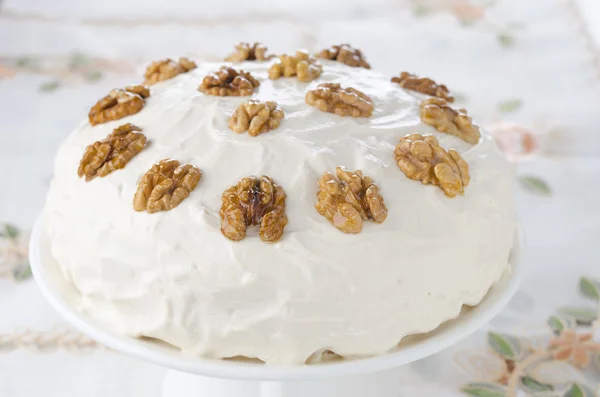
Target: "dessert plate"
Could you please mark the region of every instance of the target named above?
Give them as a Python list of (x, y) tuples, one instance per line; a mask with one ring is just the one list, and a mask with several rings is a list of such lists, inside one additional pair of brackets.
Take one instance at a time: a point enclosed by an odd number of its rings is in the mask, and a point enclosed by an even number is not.
[(90, 316), (78, 310), (82, 297), (80, 293), (64, 279), (50, 251), (43, 225), (43, 216), (39, 216), (34, 226), (30, 243), (30, 258), (33, 274), (40, 288), (48, 301), (72, 326), (110, 348), (172, 370), (165, 380), (163, 395), (183, 397), (195, 395), (220, 396), (260, 396), (265, 397), (306, 395), (317, 396), (333, 395), (358, 396), (371, 395), (375, 386), (378, 397), (392, 396), (394, 379), (392, 369), (429, 356), (454, 344), (483, 326), (499, 312), (514, 294), (519, 284), (523, 270), (520, 260), (523, 245), (521, 230), (517, 231), (509, 265), (503, 276), (490, 290), (478, 306), (464, 308), (456, 319), (448, 321), (430, 333), (405, 338), (394, 351), (379, 356), (304, 366), (276, 366), (236, 360), (212, 360), (186, 356), (172, 346), (155, 341), (114, 334), (106, 330)]

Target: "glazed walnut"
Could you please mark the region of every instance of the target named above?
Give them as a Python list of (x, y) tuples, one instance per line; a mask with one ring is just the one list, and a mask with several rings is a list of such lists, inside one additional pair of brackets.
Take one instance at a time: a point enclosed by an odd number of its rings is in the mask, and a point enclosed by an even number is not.
[(342, 167), (336, 167), (337, 178), (327, 172), (319, 179), (318, 201), (315, 207), (319, 213), (325, 217), (337, 228), (346, 233), (357, 233), (361, 232), (364, 220), (371, 219), (377, 223), (381, 223), (386, 219), (388, 211), (378, 188), (369, 177), (363, 175), (360, 170), (352, 172)]
[(278, 106), (276, 102), (270, 101), (265, 102), (258, 100), (248, 100), (241, 105), (233, 114), (229, 120), (229, 128), (235, 132), (241, 133), (247, 130), (251, 136), (255, 136), (273, 129), (277, 128), (284, 116), (284, 111)]
[(150, 97), (150, 93), (149, 89), (145, 86), (141, 85), (135, 85), (133, 86), (127, 86), (125, 87), (125, 91), (138, 95), (144, 99)]
[(394, 151), (397, 164), (407, 177), (413, 180), (418, 180), (425, 184), (431, 184), (440, 187), (449, 198), (463, 193), (470, 180), (469, 166), (456, 150), (447, 151), (440, 146), (438, 140), (431, 135), (410, 134), (401, 139)]
[(78, 173), (79, 177), (85, 177), (86, 183), (97, 176), (103, 177), (115, 170), (124, 168), (127, 163), (143, 149), (146, 143), (146, 137), (141, 132), (141, 128), (129, 123), (117, 128), (102, 141), (98, 141), (87, 147), (86, 151), (80, 162)]
[(431, 79), (427, 78), (421, 78), (416, 75), (406, 72), (402, 72), (399, 77), (393, 77), (391, 81), (399, 84), (404, 89), (415, 91), (428, 95), (438, 97), (444, 99), (448, 102), (454, 102), (454, 99), (447, 87), (444, 85), (439, 85)]
[(281, 238), (287, 221), (285, 213), (285, 202), (286, 196), (282, 188), (278, 185), (268, 176), (257, 177), (251, 176), (242, 179), (235, 185), (225, 191), (222, 197), (223, 202), (220, 210), (221, 222), (221, 230), (224, 236), (234, 241), (238, 241), (244, 238), (248, 226), (259, 225), (259, 237), (266, 242), (275, 242)]
[(278, 57), (268, 71), (269, 78), (273, 80), (283, 77), (291, 77), (296, 76), (299, 81), (304, 82), (309, 82), (319, 77), (322, 71), (322, 66), (315, 58), (311, 57), (307, 51), (303, 50), (298, 50), (295, 55), (284, 54)]
[(260, 85), (259, 81), (254, 78), (250, 73), (242, 70), (238, 71), (233, 68), (226, 66), (222, 66), (218, 71), (212, 72), (205, 76), (198, 90), (208, 95), (223, 96), (248, 96), (253, 94), (256, 87)]
[(89, 120), (91, 125), (95, 125), (118, 119), (137, 113), (144, 107), (146, 98), (150, 96), (149, 90), (143, 86), (129, 86), (124, 89), (114, 89), (106, 96), (98, 101), (91, 109), (88, 115)]
[(145, 211), (152, 213), (171, 210), (179, 205), (196, 187), (201, 177), (201, 171), (196, 167), (190, 164), (180, 165), (179, 161), (172, 159), (164, 159), (150, 168), (142, 178), (140, 183), (134, 196), (134, 209), (137, 211)]
[(180, 74), (185, 73), (197, 67), (195, 63), (187, 58), (181, 57), (177, 63), (169, 58), (153, 62), (148, 66), (144, 74), (145, 79), (144, 84), (151, 85), (166, 80), (170, 79)]
[(479, 128), (473, 124), (465, 109), (456, 110), (451, 108), (444, 99), (438, 98), (430, 98), (421, 102), (420, 107), (421, 108), (420, 115), (421, 119), (424, 123), (435, 127), (438, 131), (450, 134), (456, 136), (465, 141), (472, 144), (476, 144), (479, 140), (480, 136)]
[(234, 52), (225, 58), (225, 61), (230, 62), (255, 61), (264, 61), (272, 59), (275, 55), (266, 55), (267, 47), (257, 42), (251, 44), (243, 42), (239, 42), (235, 47), (235, 52)]
[(319, 84), (316, 89), (308, 91), (305, 97), (306, 104), (316, 107), (323, 112), (334, 113), (341, 116), (364, 117), (370, 117), (374, 109), (373, 103), (371, 98), (365, 94), (353, 88), (342, 88), (339, 84), (329, 83)]
[(321, 51), (317, 55), (317, 57), (337, 61), (352, 67), (362, 67), (370, 70), (370, 66), (361, 51), (350, 46), (350, 44), (341, 44), (339, 45), (334, 45)]

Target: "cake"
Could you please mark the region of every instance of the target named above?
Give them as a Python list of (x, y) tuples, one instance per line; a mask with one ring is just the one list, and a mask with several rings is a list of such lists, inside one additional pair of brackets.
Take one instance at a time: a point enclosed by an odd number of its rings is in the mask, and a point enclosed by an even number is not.
[(463, 109), (453, 109), (451, 92), (434, 81), (406, 73), (394, 79), (372, 70), (360, 52), (338, 45), (319, 53), (320, 60), (305, 52), (273, 58), (265, 55), (265, 48), (241, 44), (229, 62), (196, 64), (188, 59), (159, 61), (148, 68), (143, 85), (113, 91), (92, 108), (89, 117), (60, 145), (45, 209), (44, 227), (53, 255), (65, 279), (82, 294), (82, 309), (115, 334), (158, 339), (199, 358), (255, 357), (269, 364), (304, 364), (327, 351), (346, 358), (380, 355), (396, 347), (405, 336), (428, 332), (459, 315), (463, 305), (477, 305), (506, 270), (516, 225), (512, 170), (488, 133), (478, 128)]

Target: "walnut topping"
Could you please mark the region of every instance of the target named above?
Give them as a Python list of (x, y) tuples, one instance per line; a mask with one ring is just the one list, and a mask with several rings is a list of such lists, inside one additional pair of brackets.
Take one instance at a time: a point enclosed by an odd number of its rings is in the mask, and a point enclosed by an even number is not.
[(309, 82), (319, 77), (322, 71), (322, 66), (315, 58), (311, 57), (307, 51), (303, 50), (298, 50), (295, 55), (284, 54), (278, 57), (268, 71), (269, 78), (273, 80), (283, 77), (291, 77), (296, 76), (299, 81), (304, 82)]
[(98, 101), (91, 109), (88, 115), (90, 124), (95, 125), (122, 118), (139, 112), (145, 106), (145, 98), (150, 96), (149, 90), (143, 86), (129, 86), (124, 89), (114, 89), (106, 96)]
[(373, 103), (371, 98), (365, 94), (353, 88), (342, 88), (339, 84), (329, 83), (319, 84), (316, 89), (308, 91), (305, 97), (305, 101), (309, 105), (317, 107), (320, 111), (334, 113), (341, 116), (364, 117), (370, 117), (374, 109)]
[(197, 66), (195, 62), (186, 57), (180, 57), (178, 61), (179, 65), (187, 72), (196, 68)]
[(317, 55), (317, 57), (341, 62), (352, 67), (362, 67), (370, 70), (370, 66), (361, 51), (350, 46), (350, 44), (341, 44), (339, 45), (334, 45), (321, 51)]
[(235, 47), (235, 52), (226, 57), (224, 61), (230, 62), (255, 61), (264, 61), (272, 59), (275, 55), (266, 55), (267, 47), (257, 42), (251, 44), (243, 42), (239, 42)]
[(255, 136), (273, 129), (277, 128), (284, 116), (284, 111), (278, 106), (276, 102), (270, 101), (265, 102), (258, 100), (248, 100), (238, 107), (229, 120), (229, 128), (237, 133), (241, 133), (247, 130), (251, 136)]
[(150, 92), (148, 88), (142, 85), (135, 85), (133, 86), (127, 86), (125, 87), (125, 91), (136, 94), (143, 98), (144, 99), (150, 97)]
[(198, 90), (208, 95), (223, 96), (248, 96), (253, 94), (255, 88), (260, 85), (259, 81), (254, 78), (250, 73), (242, 70), (238, 71), (233, 68), (226, 66), (222, 66), (218, 71), (212, 72), (205, 76)]
[(404, 89), (415, 91), (428, 95), (438, 97), (444, 99), (448, 102), (454, 102), (454, 99), (445, 85), (439, 85), (431, 79), (427, 78), (419, 78), (417, 75), (406, 72), (402, 72), (399, 77), (393, 77), (391, 81), (399, 84)]
[(286, 196), (282, 187), (278, 186), (270, 177), (266, 176), (259, 178), (253, 176), (242, 179), (235, 185), (225, 191), (222, 197), (223, 202), (220, 211), (221, 221), (221, 230), (224, 236), (235, 241), (239, 241), (245, 237), (247, 227), (253, 225), (260, 225), (259, 236), (264, 242), (275, 242), (282, 237), (287, 220), (285, 213), (285, 202)]
[(185, 57), (181, 57), (177, 63), (169, 58), (152, 62), (147, 68), (144, 74), (145, 79), (144, 84), (151, 85), (161, 81), (167, 80), (196, 68), (197, 66), (194, 62)]
[(421, 119), (424, 123), (435, 127), (438, 131), (450, 134), (456, 136), (469, 143), (476, 144), (479, 140), (480, 136), (480, 132), (478, 127), (472, 124), (471, 118), (467, 115), (467, 111), (464, 109), (455, 110), (450, 107), (444, 99), (436, 98), (430, 98), (421, 102), (420, 106), (421, 110), (420, 115)]
[(325, 217), (337, 228), (346, 233), (358, 233), (362, 230), (363, 220), (371, 219), (380, 224), (386, 219), (388, 211), (378, 188), (369, 177), (363, 175), (359, 170), (353, 172), (341, 167), (336, 168), (337, 179), (331, 174), (327, 172), (319, 179), (318, 201), (315, 207), (319, 213)]
[(134, 209), (137, 211), (146, 211), (149, 213), (154, 213), (160, 211), (168, 211), (178, 206), (196, 187), (201, 177), (201, 171), (196, 167), (190, 164), (180, 165), (179, 161), (172, 159), (164, 159), (150, 168), (142, 178), (134, 197)]
[(103, 177), (115, 170), (124, 168), (127, 163), (144, 148), (146, 142), (146, 138), (141, 132), (141, 128), (129, 123), (117, 128), (102, 141), (98, 141), (88, 146), (79, 166), (78, 171), (79, 177), (84, 177), (87, 182), (98, 176)]
[(431, 135), (410, 134), (401, 139), (394, 151), (395, 157), (399, 167), (411, 180), (418, 180), (425, 184), (440, 186), (447, 196), (453, 197), (464, 192), (464, 188), (470, 182), (469, 166), (456, 150), (447, 151), (440, 146), (438, 140)]

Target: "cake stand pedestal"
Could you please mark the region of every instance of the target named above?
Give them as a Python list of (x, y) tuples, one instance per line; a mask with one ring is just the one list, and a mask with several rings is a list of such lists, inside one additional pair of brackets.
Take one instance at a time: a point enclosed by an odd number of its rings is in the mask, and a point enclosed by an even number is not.
[(396, 397), (399, 387), (397, 372), (400, 366), (434, 354), (456, 343), (484, 325), (501, 310), (515, 292), (519, 284), (523, 267), (519, 260), (522, 248), (521, 232), (516, 233), (514, 246), (506, 272), (477, 306), (463, 309), (458, 317), (441, 325), (435, 331), (403, 340), (395, 351), (375, 357), (324, 364), (297, 366), (285, 366), (267, 365), (229, 360), (211, 360), (185, 356), (179, 350), (161, 343), (113, 334), (87, 314), (80, 311), (81, 294), (63, 278), (56, 262), (51, 253), (40, 216), (33, 229), (30, 244), (30, 261), (34, 276), (42, 292), (53, 307), (73, 326), (97, 341), (112, 349), (170, 369), (164, 381), (163, 390), (164, 397), (358, 397), (372, 396), (383, 397)]
[(167, 374), (163, 384), (162, 397), (202, 397), (206, 396), (231, 397), (332, 397), (342, 396), (347, 397), (363, 397), (367, 396), (388, 397), (397, 397), (399, 385), (393, 370), (357, 376), (340, 378), (329, 380), (299, 381), (277, 382), (245, 381), (226, 379), (210, 378), (171, 370)]

